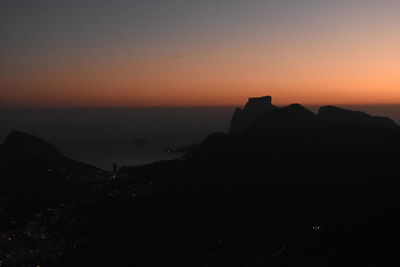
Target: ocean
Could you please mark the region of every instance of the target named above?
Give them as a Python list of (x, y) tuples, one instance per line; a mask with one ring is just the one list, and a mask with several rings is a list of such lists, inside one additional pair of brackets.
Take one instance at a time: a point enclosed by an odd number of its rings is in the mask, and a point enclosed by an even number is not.
[[(4, 140), (11, 130), (20, 130), (38, 136), (51, 143), (61, 150), (63, 154), (69, 157), (110, 171), (114, 162), (120, 166), (144, 164), (159, 160), (175, 158), (182, 155), (171, 153), (167, 153), (166, 150), (202, 141), (211, 132), (228, 132), (230, 120), (235, 107), (169, 107), (167, 108), (0, 108), (0, 140)], [(374, 115), (386, 116), (390, 117), (400, 124), (400, 105), (345, 105), (341, 107), (364, 111)], [(306, 106), (316, 113), (318, 106)]]

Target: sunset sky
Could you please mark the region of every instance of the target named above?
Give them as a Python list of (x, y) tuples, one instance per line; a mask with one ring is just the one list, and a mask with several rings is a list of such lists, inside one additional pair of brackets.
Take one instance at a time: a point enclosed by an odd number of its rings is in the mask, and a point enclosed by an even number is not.
[(308, 104), (343, 104), (400, 103), (400, 1), (396, 0), (184, 0), (64, 0), (1, 0), (0, 8), (0, 106), (209, 106), (242, 104), (249, 96), (272, 95), (278, 104), (297, 102)]

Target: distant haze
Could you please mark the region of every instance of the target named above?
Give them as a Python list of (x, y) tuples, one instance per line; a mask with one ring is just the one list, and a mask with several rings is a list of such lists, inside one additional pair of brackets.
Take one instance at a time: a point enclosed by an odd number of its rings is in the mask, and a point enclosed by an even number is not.
[[(52, 109), (42, 108), (6, 108), (0, 109), (0, 139), (3, 140), (11, 130), (17, 129), (36, 135), (52, 143), (66, 155), (74, 159), (80, 160), (109, 170), (114, 162), (120, 165), (135, 165), (178, 156), (165, 153), (166, 148), (174, 148), (202, 141), (210, 133), (219, 131), (227, 132), (234, 107), (203, 107), (201, 108), (83, 108), (79, 109), (65, 108)], [(400, 123), (400, 105), (341, 106), (366, 111), (374, 115), (382, 115), (391, 117)], [(318, 106), (310, 106), (310, 110), (318, 111)], [(143, 139), (148, 143), (142, 143)]]

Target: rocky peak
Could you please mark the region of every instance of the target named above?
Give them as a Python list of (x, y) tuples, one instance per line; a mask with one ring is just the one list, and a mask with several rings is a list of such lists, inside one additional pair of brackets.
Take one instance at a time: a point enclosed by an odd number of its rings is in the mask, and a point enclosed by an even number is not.
[(245, 106), (244, 110), (249, 111), (250, 111), (254, 110), (255, 112), (267, 109), (270, 109), (272, 105), (272, 97), (270, 96), (262, 96), (264, 97), (259, 97), (249, 98), (247, 103)]
[(258, 97), (250, 98), (244, 108), (245, 109), (237, 108), (235, 111), (232, 118), (229, 133), (232, 134), (240, 134), (245, 130), (257, 119), (261, 117), (274, 110), (278, 108), (272, 104), (272, 96), (264, 96), (262, 97)]

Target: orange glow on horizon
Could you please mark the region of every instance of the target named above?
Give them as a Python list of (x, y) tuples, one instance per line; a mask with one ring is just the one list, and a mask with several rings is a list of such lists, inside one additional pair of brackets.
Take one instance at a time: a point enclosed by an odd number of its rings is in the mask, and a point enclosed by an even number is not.
[(356, 33), (352, 32), (346, 33), (314, 36), (286, 36), (283, 42), (271, 42), (261, 37), (255, 40), (242, 36), (229, 38), (225, 37), (213, 42), (187, 45), (184, 52), (178, 56), (169, 52), (164, 48), (146, 48), (140, 53), (128, 50), (110, 49), (107, 54), (103, 51), (95, 51), (84, 56), (80, 54), (59, 56), (64, 60), (48, 58), (40, 61), (24, 62), (22, 66), (10, 68), (0, 67), (0, 87), (5, 89), (0, 92), (0, 104), (4, 106), (180, 106), (231, 106), (242, 105), (248, 97), (267, 95), (272, 95), (275, 104), (282, 105), (295, 102), (305, 104), (371, 104), (400, 103), (400, 55), (397, 45), (400, 41), (400, 35), (395, 35), (391, 32), (380, 34), (379, 39), (371, 39), (371, 33), (364, 29)]
[(278, 106), (295, 102), (305, 104), (400, 104), (400, 58), (399, 3), (395, 1), (242, 1), (201, 2), (197, 3), (174, 1), (166, 5), (164, 1), (148, 6), (148, 1), (136, 1), (119, 6), (114, 4), (118, 12), (99, 6), (89, 8), (95, 17), (86, 16), (80, 5), (64, 2), (72, 8), (40, 9), (39, 5), (21, 5), (29, 16), (23, 12), (5, 13), (10, 28), (3, 32), (4, 38), (0, 64), (0, 106), (61, 106), (66, 107), (89, 106), (233, 106), (242, 105), (248, 97), (271, 95)]

